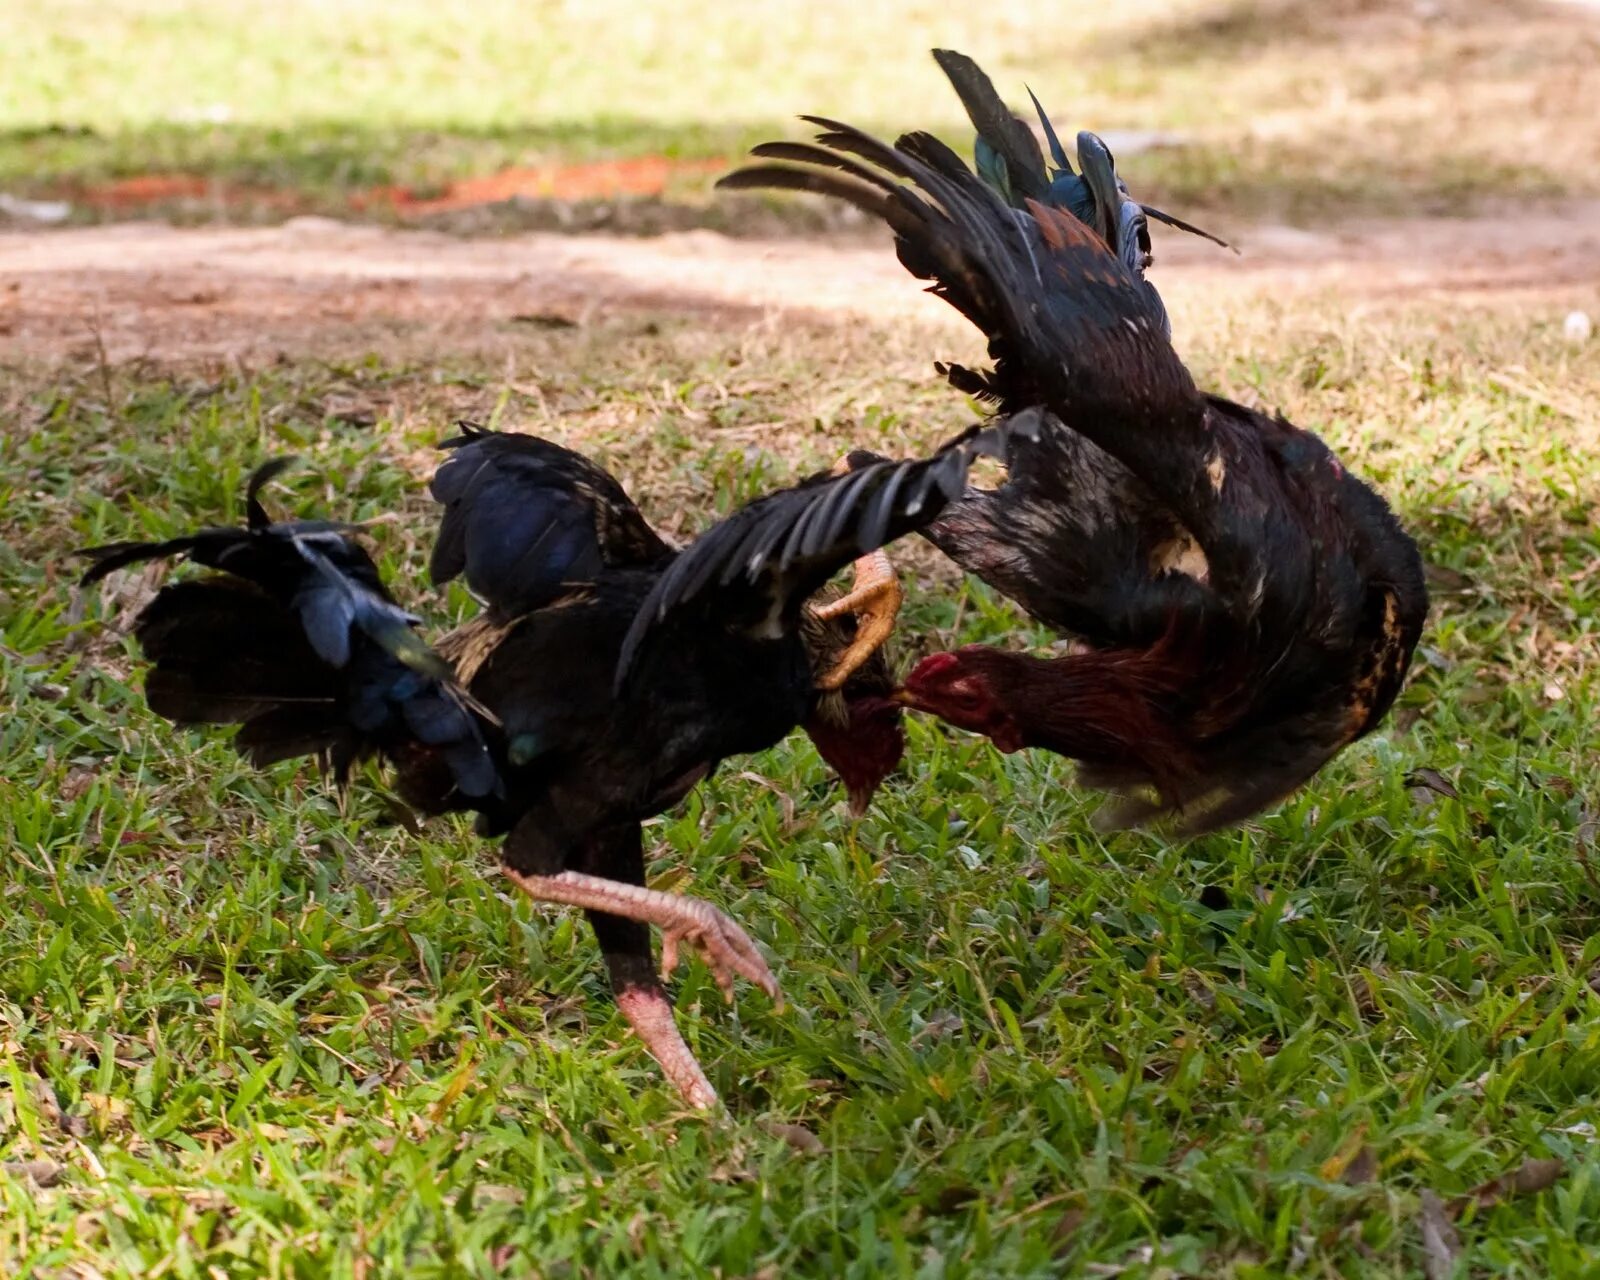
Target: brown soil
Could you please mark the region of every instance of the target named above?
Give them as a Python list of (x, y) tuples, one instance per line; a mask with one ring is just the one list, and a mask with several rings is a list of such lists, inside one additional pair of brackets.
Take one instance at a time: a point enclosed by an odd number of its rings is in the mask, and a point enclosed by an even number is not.
[[(700, 230), (648, 239), (542, 234), (480, 240), (299, 217), (275, 228), (180, 230), (145, 222), (65, 230), (0, 232), (0, 350), (15, 358), (48, 359), (103, 353), (112, 360), (262, 359), (381, 352), (403, 355), (499, 348), (513, 343), (522, 325), (576, 322), (619, 310), (690, 314), (707, 322), (745, 323), (778, 311), (950, 321), (949, 309), (924, 295), (879, 238), (743, 240)], [(1493, 218), (1358, 222), (1327, 233), (1280, 227), (1230, 228), (1243, 249), (1239, 257), (1170, 233), (1161, 238), (1155, 276), (1180, 326), (1200, 322), (1220, 293), (1280, 298), (1306, 291), (1332, 291), (1366, 307), (1434, 300), (1451, 307), (1526, 295), (1554, 309), (1594, 308), (1600, 297), (1600, 204), (1586, 202)]]

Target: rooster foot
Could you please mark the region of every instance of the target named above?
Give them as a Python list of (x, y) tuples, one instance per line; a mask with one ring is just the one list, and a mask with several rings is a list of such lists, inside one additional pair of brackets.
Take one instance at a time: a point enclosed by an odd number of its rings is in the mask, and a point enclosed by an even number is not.
[[(815, 617), (828, 620), (850, 611), (858, 617), (856, 636), (831, 668), (817, 680), (817, 687), (825, 691), (837, 690), (884, 644), (892, 633), (903, 595), (891, 562), (884, 550), (878, 549), (854, 561), (854, 582), (851, 591), (840, 599), (812, 607)], [(845, 474), (850, 468), (846, 457), (833, 467), (833, 474)]]
[(525, 875), (505, 866), (504, 874), (536, 901), (570, 905), (652, 925), (663, 931), (663, 973), (668, 975), (677, 964), (679, 942), (686, 942), (701, 952), (723, 993), (731, 999), (734, 975), (745, 977), (781, 1004), (781, 991), (771, 969), (751, 938), (735, 921), (705, 901), (569, 870), (554, 876)]
[(634, 1032), (661, 1068), (664, 1075), (691, 1107), (708, 1111), (718, 1104), (718, 1095), (677, 1027), (672, 1004), (665, 991), (657, 985), (628, 985), (615, 993), (616, 1004)]
[(831, 668), (815, 682), (824, 691), (836, 690), (885, 643), (893, 631), (903, 594), (888, 556), (881, 549), (855, 561), (855, 586), (845, 597), (812, 608), (817, 617), (827, 619), (849, 611), (855, 613), (858, 620), (856, 635)]
[(781, 1008), (782, 998), (780, 988), (765, 959), (747, 933), (730, 917), (705, 901), (675, 895), (672, 900), (679, 905), (679, 918), (673, 923), (662, 923), (662, 977), (668, 978), (677, 966), (679, 943), (687, 943), (700, 953), (726, 998), (732, 1000), (734, 975), (742, 976), (766, 992)]

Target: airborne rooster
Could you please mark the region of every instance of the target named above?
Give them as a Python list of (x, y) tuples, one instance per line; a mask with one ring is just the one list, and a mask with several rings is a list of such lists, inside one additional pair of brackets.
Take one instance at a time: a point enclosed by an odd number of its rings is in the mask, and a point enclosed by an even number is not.
[(1164, 309), (1141, 266), (1106, 243), (1118, 219), (1083, 219), (1025, 191), (1017, 209), (930, 134), (909, 133), (890, 146), (848, 125), (808, 116), (822, 131), (815, 143), (763, 144), (754, 154), (789, 164), (752, 166), (722, 179), (722, 187), (795, 189), (842, 198), (889, 224), (902, 263), (987, 335), (992, 369), (941, 368), (953, 385), (994, 404), (998, 418), (1039, 407), (1054, 419), (1038, 436), (1009, 442), (1006, 483), (994, 491), (971, 489), (923, 532), (956, 562), (1012, 598), (1037, 619), (1083, 641), (1080, 651), (1052, 660), (975, 645), (925, 658), (910, 674), (900, 700), (991, 738), (1003, 751), (1037, 746), (1080, 760), (1084, 781), (1121, 794), (1108, 817), (1120, 825), (1162, 818), (1191, 833), (1236, 821), (1284, 796), (1377, 723), (1396, 697), (1420, 634), (1427, 603), (1419, 551), (1380, 497), (1347, 471), (1315, 434), (1199, 390), (1167, 341)]
[[(402, 796), (425, 812), (476, 811), (482, 835), (504, 835), (503, 870), (535, 900), (584, 907), (592, 921), (622, 1012), (689, 1103), (706, 1108), (717, 1096), (679, 1032), (651, 959), (649, 925), (664, 931), (663, 967), (670, 972), (680, 943), (698, 947), (727, 993), (736, 973), (778, 996), (770, 967), (742, 928), (707, 902), (647, 889), (640, 822), (674, 805), (727, 756), (766, 749), (803, 723), (860, 805), (899, 761), (904, 739), (887, 669), (872, 653), (893, 618), (877, 548), (931, 520), (962, 489), (972, 457), (1000, 446), (1004, 430), (970, 431), (923, 462), (869, 463), (762, 497), (677, 553), (653, 531), (613, 477), (578, 455), (542, 439), (468, 429), (434, 479), (433, 494), (446, 507), (431, 566), (435, 583), (463, 574), (485, 610), (429, 650), (389, 594), (348, 524), (271, 521), (257, 495), (284, 463), (267, 463), (249, 481), (246, 528), (213, 528), (162, 543), (123, 543), (92, 549), (86, 584), (135, 561), (182, 555), (221, 573), (165, 587), (139, 617), (135, 635), (154, 665), (145, 686), (152, 710), (178, 724), (241, 724), (236, 744), (257, 765), (311, 754), (327, 759), (341, 779), (360, 758), (379, 755), (394, 769)], [(859, 557), (857, 591), (820, 609), (804, 604), (837, 571)]]

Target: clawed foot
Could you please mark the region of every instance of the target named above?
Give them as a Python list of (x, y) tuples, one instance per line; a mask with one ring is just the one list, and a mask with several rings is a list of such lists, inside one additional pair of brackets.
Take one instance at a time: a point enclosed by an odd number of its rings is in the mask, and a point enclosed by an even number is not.
[[(818, 688), (828, 692), (839, 689), (890, 637), (903, 599), (903, 593), (887, 554), (880, 548), (854, 561), (854, 581), (851, 591), (842, 598), (811, 607), (818, 618), (830, 619), (848, 612), (857, 615), (857, 629), (855, 637), (831, 668), (816, 681)], [(848, 459), (841, 459), (834, 469), (835, 475), (849, 471)]]
[(579, 907), (657, 926), (663, 933), (663, 973), (670, 974), (677, 962), (679, 942), (686, 942), (699, 951), (712, 970), (719, 987), (731, 1000), (733, 975), (743, 976), (781, 1003), (781, 990), (764, 957), (746, 932), (727, 915), (703, 900), (667, 893), (569, 870), (554, 876), (528, 876), (503, 867), (505, 875), (536, 900)]
[[(724, 994), (731, 1000), (734, 975), (742, 976), (761, 988), (781, 1007), (781, 990), (766, 961), (748, 934), (730, 917), (703, 900), (651, 890), (643, 886), (572, 871), (552, 876), (526, 875), (503, 866), (505, 876), (536, 901), (569, 905), (656, 926), (663, 934), (662, 972), (669, 975), (676, 965), (681, 942), (700, 951)], [(670, 999), (652, 977), (635, 974), (631, 980), (621, 980), (613, 964), (613, 984), (618, 1007), (665, 1074), (690, 1106), (707, 1110), (717, 1105), (717, 1095), (677, 1028)]]
[(703, 900), (681, 897), (675, 900), (681, 905), (677, 922), (662, 925), (662, 977), (669, 977), (678, 964), (680, 943), (686, 943), (699, 952), (726, 998), (732, 1001), (734, 975), (742, 976), (766, 992), (782, 1008), (781, 990), (766, 960), (747, 933), (733, 919)]

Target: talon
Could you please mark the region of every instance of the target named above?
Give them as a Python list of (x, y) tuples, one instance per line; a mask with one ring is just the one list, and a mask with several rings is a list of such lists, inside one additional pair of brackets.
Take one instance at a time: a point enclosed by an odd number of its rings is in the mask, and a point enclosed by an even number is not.
[(554, 876), (527, 876), (506, 866), (503, 873), (534, 899), (580, 907), (655, 925), (663, 935), (662, 974), (669, 975), (679, 962), (679, 945), (686, 943), (696, 949), (710, 968), (720, 988), (731, 998), (734, 974), (748, 979), (781, 1005), (781, 991), (769, 965), (747, 933), (729, 916), (702, 900), (649, 889), (569, 870)]
[[(668, 976), (678, 963), (680, 944), (686, 942), (702, 954), (724, 994), (732, 1000), (734, 974), (742, 975), (767, 993), (780, 1011), (784, 1004), (776, 978), (752, 939), (733, 919), (703, 900), (648, 889), (641, 885), (573, 871), (550, 876), (526, 875), (504, 865), (503, 874), (536, 901), (574, 906), (656, 926), (663, 932), (662, 973)], [(717, 1095), (677, 1028), (668, 995), (655, 981), (618, 983), (616, 969), (612, 970), (617, 1006), (688, 1104), (702, 1110), (716, 1107)]]
[(742, 976), (764, 991), (777, 1002), (781, 1003), (781, 991), (765, 959), (747, 933), (727, 915), (702, 900), (682, 899), (690, 909), (684, 913), (688, 918), (663, 928), (662, 978), (668, 977), (677, 964), (679, 944), (685, 943), (694, 948), (711, 971), (715, 982), (728, 1001), (733, 1001), (734, 975)]
[(854, 586), (848, 594), (837, 600), (813, 607), (816, 617), (827, 619), (852, 611), (858, 618), (857, 634), (831, 668), (816, 681), (818, 688), (829, 691), (838, 689), (885, 643), (893, 631), (903, 594), (887, 554), (880, 549), (856, 560), (854, 566)]

